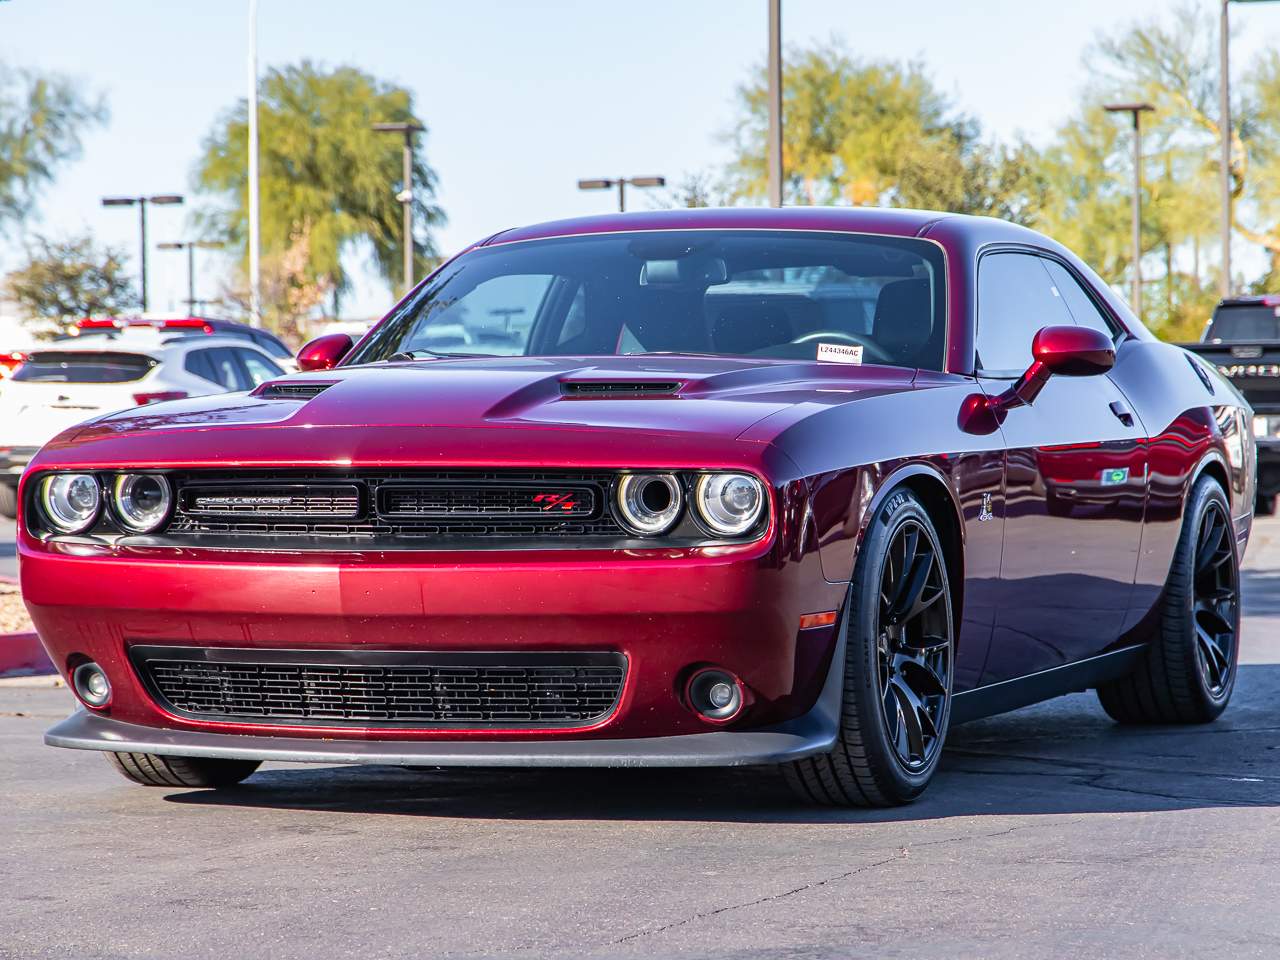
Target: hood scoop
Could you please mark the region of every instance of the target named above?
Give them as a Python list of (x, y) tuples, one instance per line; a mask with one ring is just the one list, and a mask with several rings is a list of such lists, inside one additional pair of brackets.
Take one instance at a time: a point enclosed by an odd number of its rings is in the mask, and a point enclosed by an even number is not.
[(566, 380), (561, 382), (561, 394), (566, 397), (584, 399), (599, 398), (604, 399), (629, 398), (644, 398), (675, 395), (684, 384), (680, 381), (624, 380)]
[(276, 381), (264, 383), (254, 390), (251, 395), (257, 397), (269, 399), (291, 399), (305, 401), (313, 398), (336, 382), (299, 382)]

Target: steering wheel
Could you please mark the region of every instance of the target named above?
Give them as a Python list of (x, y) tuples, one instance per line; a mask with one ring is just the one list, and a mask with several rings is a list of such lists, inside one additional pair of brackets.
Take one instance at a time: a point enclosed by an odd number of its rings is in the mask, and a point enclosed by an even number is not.
[(869, 356), (872, 361), (891, 365), (896, 363), (893, 357), (880, 346), (870, 339), (861, 335), (840, 331), (815, 331), (800, 336), (792, 340), (791, 344), (799, 345), (821, 340), (837, 340), (863, 347), (865, 354)]

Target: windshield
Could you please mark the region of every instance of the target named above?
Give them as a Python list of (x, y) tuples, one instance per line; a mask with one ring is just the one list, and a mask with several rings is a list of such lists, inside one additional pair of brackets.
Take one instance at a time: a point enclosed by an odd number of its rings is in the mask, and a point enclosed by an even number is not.
[(1222, 305), (1216, 309), (1206, 336), (1206, 341), (1234, 342), (1247, 341), (1280, 340), (1280, 305), (1275, 306), (1263, 304)]
[(919, 239), (808, 232), (696, 230), (603, 234), (511, 243), (473, 250), (447, 265), (431, 282), (382, 322), (346, 363), (364, 363), (431, 355), (564, 356), (663, 353), (667, 352), (881, 364), (941, 370), (945, 341), (944, 265), (940, 249)]

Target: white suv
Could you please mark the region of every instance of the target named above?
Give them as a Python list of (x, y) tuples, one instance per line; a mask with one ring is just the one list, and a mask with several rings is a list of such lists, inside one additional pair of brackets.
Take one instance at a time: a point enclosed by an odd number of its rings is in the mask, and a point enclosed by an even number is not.
[(91, 418), (132, 406), (196, 396), (251, 389), (263, 381), (286, 374), (276, 360), (262, 348), (244, 338), (212, 336), (201, 333), (171, 336), (149, 330), (123, 333), (119, 336), (62, 339), (32, 351), (12, 375), (0, 382), (0, 515), (11, 518), (16, 515), (16, 490), (21, 473), (40, 446), (67, 427)]

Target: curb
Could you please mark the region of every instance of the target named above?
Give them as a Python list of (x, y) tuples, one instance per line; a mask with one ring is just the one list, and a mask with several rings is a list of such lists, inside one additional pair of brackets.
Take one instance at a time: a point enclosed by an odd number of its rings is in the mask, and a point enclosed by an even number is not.
[(55, 675), (56, 671), (39, 640), (38, 635), (32, 631), (28, 633), (0, 634), (0, 678), (43, 676)]

